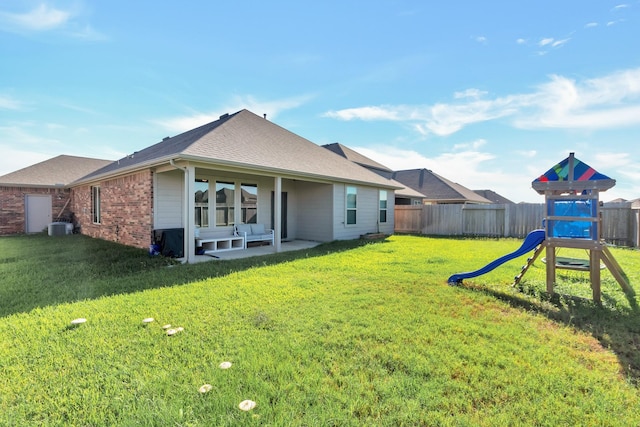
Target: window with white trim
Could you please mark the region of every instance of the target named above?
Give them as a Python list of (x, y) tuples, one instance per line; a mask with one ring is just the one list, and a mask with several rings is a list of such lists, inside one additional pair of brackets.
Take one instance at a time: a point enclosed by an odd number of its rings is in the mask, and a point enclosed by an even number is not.
[(357, 223), (357, 188), (352, 186), (346, 186), (346, 225), (353, 225)]
[(386, 223), (387, 221), (387, 191), (385, 190), (379, 190), (379, 223)]

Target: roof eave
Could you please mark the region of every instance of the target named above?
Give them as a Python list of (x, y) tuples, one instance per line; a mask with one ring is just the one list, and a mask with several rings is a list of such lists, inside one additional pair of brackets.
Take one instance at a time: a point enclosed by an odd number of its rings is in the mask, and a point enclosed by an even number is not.
[(591, 181), (587, 180), (583, 181), (532, 181), (532, 188), (540, 194), (545, 194), (546, 191), (572, 191), (595, 190), (604, 191), (615, 186), (616, 182), (614, 179), (608, 179), (604, 180), (595, 180)]
[(167, 156), (165, 157), (156, 159), (121, 168), (96, 175), (88, 175), (73, 182), (67, 185), (70, 187), (74, 187), (86, 184), (129, 174), (142, 170), (160, 166), (169, 163), (170, 159), (175, 159), (177, 156)]
[[(184, 161), (218, 165), (236, 169), (249, 169), (248, 165), (244, 163), (220, 160), (217, 159), (214, 161), (210, 158), (198, 156), (181, 154), (174, 154), (138, 164), (97, 175), (75, 181), (68, 186), (77, 186), (85, 184), (132, 173), (149, 168), (156, 167), (168, 164), (172, 161)], [(391, 183), (387, 184), (376, 182), (334, 177), (323, 175), (300, 172), (267, 167), (263, 166), (251, 165), (250, 170), (288, 178), (295, 179), (302, 177), (327, 182), (333, 181), (372, 186), (396, 190), (402, 188)]]
[(248, 165), (245, 163), (221, 160), (216, 159), (214, 162), (210, 158), (191, 155), (183, 155), (171, 157), (175, 161), (183, 160), (191, 162), (206, 163), (225, 166), (237, 169), (241, 169), (260, 172), (275, 176), (279, 176), (292, 179), (306, 178), (317, 181), (330, 182), (340, 182), (373, 186), (391, 189), (397, 189), (404, 188), (390, 183), (384, 183), (336, 177), (332, 176), (295, 171), (290, 170), (257, 165)]
[(59, 189), (66, 189), (70, 188), (70, 184), (43, 184), (21, 183), (14, 183), (0, 182), (0, 187), (11, 187), (32, 188), (36, 188)]

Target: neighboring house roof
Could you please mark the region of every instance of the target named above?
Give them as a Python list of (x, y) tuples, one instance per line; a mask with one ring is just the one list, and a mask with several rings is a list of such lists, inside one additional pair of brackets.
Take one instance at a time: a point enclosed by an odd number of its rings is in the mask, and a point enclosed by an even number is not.
[(395, 195), (400, 197), (420, 199), (425, 199), (426, 197), (424, 194), (400, 182), (395, 180), (391, 180), (394, 184), (404, 187), (395, 191)]
[(513, 204), (515, 203), (492, 190), (474, 190), (475, 193), (486, 199), (491, 201), (492, 203), (499, 204)]
[(348, 160), (361, 166), (389, 180), (394, 186), (398, 187), (395, 192), (396, 196), (411, 198), (417, 198), (421, 199), (425, 197), (425, 195), (414, 189), (406, 186), (406, 185), (390, 178), (393, 173), (391, 169), (339, 143), (324, 144), (323, 147), (343, 157)]
[(637, 198), (629, 200), (622, 198), (616, 198), (605, 203), (605, 205), (609, 204), (628, 203), (632, 208), (636, 208), (640, 207), (640, 198)]
[(81, 183), (168, 163), (172, 160), (186, 160), (248, 169), (276, 175), (297, 176), (326, 180), (372, 184), (390, 188), (396, 188), (389, 181), (287, 130), (245, 109), (235, 113), (222, 116), (217, 120), (175, 136), (164, 138), (161, 142), (134, 153), (86, 176), (76, 183)]
[(417, 169), (396, 171), (392, 174), (392, 178), (424, 194), (425, 196), (425, 201), (440, 203), (465, 203), (488, 204), (492, 202), (477, 194), (471, 190), (459, 184), (455, 183), (428, 170), (429, 169)]
[[(324, 144), (323, 147), (351, 161), (375, 172), (384, 172), (391, 174), (393, 171), (389, 168), (347, 147), (339, 143)], [(381, 174), (386, 177), (385, 175)]]
[(11, 186), (46, 187), (65, 186), (86, 175), (111, 163), (113, 161), (92, 158), (62, 155), (53, 158), (27, 167), (0, 177), (0, 185)]

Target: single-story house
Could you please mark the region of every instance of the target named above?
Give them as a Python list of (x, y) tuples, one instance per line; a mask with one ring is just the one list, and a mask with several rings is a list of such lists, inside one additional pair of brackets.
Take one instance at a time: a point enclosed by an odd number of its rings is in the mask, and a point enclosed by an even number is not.
[(391, 178), (413, 189), (422, 193), (427, 196), (423, 200), (424, 204), (491, 204), (492, 202), (469, 189), (457, 183), (451, 181), (427, 169), (417, 169), (394, 171)]
[(7, 235), (21, 233), (34, 233), (44, 231), (52, 221), (71, 221), (71, 193), (70, 184), (80, 178), (112, 162), (111, 161), (77, 156), (61, 155), (53, 158), (19, 170), (0, 177), (0, 235)]
[(422, 205), (426, 195), (391, 178), (394, 172), (393, 170), (382, 164), (373, 160), (350, 148), (339, 143), (324, 144), (323, 147), (351, 161), (376, 173), (381, 176), (391, 180), (396, 185), (400, 188), (395, 191), (395, 205)]
[(190, 262), (195, 261), (196, 247), (195, 238), (214, 239), (233, 235), (235, 225), (245, 223), (261, 224), (275, 230), (274, 246), (277, 252), (284, 239), (327, 241), (356, 238), (367, 233), (392, 234), (394, 229), (394, 191), (400, 188), (392, 182), (247, 110), (223, 115), (217, 120), (173, 137), (167, 137), (158, 143), (103, 166), (63, 186), (70, 194), (69, 208), (82, 234), (143, 248), (149, 247), (158, 230), (181, 229), (183, 237), (184, 257)]

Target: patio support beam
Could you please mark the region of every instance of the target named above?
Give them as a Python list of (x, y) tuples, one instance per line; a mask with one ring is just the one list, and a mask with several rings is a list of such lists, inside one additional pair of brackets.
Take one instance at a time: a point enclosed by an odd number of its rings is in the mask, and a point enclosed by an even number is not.
[(195, 166), (188, 166), (184, 168), (184, 177), (185, 207), (183, 224), (184, 222), (184, 258), (189, 263), (195, 263), (195, 214)]
[(281, 232), (282, 210), (281, 211), (282, 203), (282, 179), (280, 176), (276, 176), (274, 180), (274, 205), (273, 209), (274, 213), (274, 246), (275, 252), (281, 252)]

